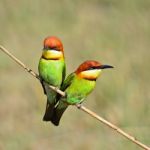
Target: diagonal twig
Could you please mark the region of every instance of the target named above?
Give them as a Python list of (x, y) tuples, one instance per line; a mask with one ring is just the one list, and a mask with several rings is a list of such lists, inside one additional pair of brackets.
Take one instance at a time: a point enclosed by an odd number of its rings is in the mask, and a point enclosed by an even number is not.
[[(101, 117), (94, 112), (90, 110), (84, 106), (80, 104), (76, 104), (75, 106), (79, 109), (83, 111), (91, 116), (101, 122), (105, 125), (106, 125), (117, 132), (118, 133), (134, 143), (140, 147), (146, 150), (150, 150), (150, 147), (142, 143), (134, 137), (130, 135), (121, 129), (110, 122)], [(33, 76), (39, 80), (40, 80), (40, 79), (39, 75), (34, 72), (34, 71), (29, 68), (23, 63), (7, 50), (7, 49), (0, 45), (0, 49), (11, 58), (22, 67)], [(64, 92), (60, 90), (56, 87), (49, 85), (50, 88), (58, 93), (62, 96), (65, 96), (65, 92)], [(43, 84), (48, 84), (46, 83), (45, 83)]]
[[(39, 75), (29, 68), (22, 62), (7, 50), (7, 49), (0, 45), (0, 49), (11, 58), (18, 64), (22, 67), (33, 76), (37, 78), (39, 81), (40, 79)], [(65, 96), (65, 92), (64, 92), (60, 90), (56, 87), (49, 85), (48, 85), (50, 88), (58, 93), (63, 96)], [(45, 83), (43, 84), (48, 84), (46, 82), (42, 81), (43, 82)]]
[(80, 109), (88, 114), (99, 121), (111, 128), (126, 138), (136, 144), (142, 148), (146, 150), (150, 150), (150, 147), (149, 147), (142, 143), (134, 137), (131, 135), (127, 133), (115, 125), (101, 117), (94, 112), (88, 109), (84, 106), (80, 105), (82, 104), (77, 105), (79, 104), (75, 105)]

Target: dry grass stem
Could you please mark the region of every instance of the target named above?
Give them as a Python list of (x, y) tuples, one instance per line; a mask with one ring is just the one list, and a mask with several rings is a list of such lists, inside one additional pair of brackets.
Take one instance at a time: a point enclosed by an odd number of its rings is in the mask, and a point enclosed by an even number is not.
[[(84, 106), (80, 104), (78, 104), (74, 106), (78, 107), (77, 108), (83, 111), (99, 121), (111, 128), (117, 132), (121, 135), (125, 137), (129, 140), (131, 141), (140, 147), (146, 150), (150, 150), (150, 147), (149, 147), (142, 143), (134, 137), (130, 135), (118, 127), (106, 120), (101, 117), (95, 113)], [(7, 49), (0, 45), (0, 49), (11, 58), (22, 67), (33, 76), (39, 80), (40, 80), (40, 79), (39, 75), (34, 72), (34, 71), (29, 68), (23, 63), (7, 50)], [(58, 93), (63, 96), (65, 96), (65, 92), (64, 92), (60, 90), (56, 87), (49, 85), (50, 88)]]

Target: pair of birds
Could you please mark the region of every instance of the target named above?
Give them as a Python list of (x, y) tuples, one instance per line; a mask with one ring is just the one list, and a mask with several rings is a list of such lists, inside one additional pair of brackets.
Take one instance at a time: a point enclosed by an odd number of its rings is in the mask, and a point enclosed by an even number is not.
[[(64, 112), (67, 108), (70, 105), (74, 105), (78, 103), (81, 103), (94, 88), (96, 83), (96, 79), (98, 78), (101, 73), (102, 69), (110, 68), (114, 68), (112, 66), (108, 65), (104, 65), (99, 62), (92, 60), (88, 60), (84, 62), (72, 73), (65, 79), (66, 69), (66, 67), (64, 57), (64, 51), (62, 42), (57, 37), (51, 36), (53, 37), (47, 37), (44, 41), (44, 46), (41, 58), (40, 59), (38, 68), (41, 81), (44, 91), (44, 92), (47, 96), (47, 103), (44, 117), (43, 118), (44, 121), (51, 121), (54, 125), (58, 126), (61, 118)], [(51, 89), (45, 84), (43, 84), (43, 81), (51, 85), (55, 86), (59, 88), (66, 93), (66, 97), (61, 97), (61, 96)]]

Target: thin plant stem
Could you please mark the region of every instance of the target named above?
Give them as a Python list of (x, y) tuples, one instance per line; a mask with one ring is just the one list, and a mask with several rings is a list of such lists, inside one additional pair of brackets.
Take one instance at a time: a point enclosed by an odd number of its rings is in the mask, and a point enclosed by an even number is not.
[[(148, 150), (150, 150), (150, 147), (149, 147), (138, 140), (133, 136), (132, 136), (121, 129), (115, 125), (101, 117), (94, 112), (84, 106), (80, 104), (76, 104), (75, 106), (79, 109), (88, 114), (94, 118), (101, 122), (105, 125), (114, 130), (118, 133), (126, 138), (137, 145), (143, 149)], [(34, 72), (34, 71), (29, 68), (12, 54), (5, 48), (4, 47), (0, 45), (0, 49), (11, 58), (18, 64), (26, 70), (26, 71), (39, 80), (40, 80), (40, 79), (39, 75)], [(65, 96), (65, 92), (64, 92), (60, 90), (56, 87), (49, 85), (48, 85), (50, 88), (58, 93), (62, 96)], [(44, 82), (44, 84), (48, 84), (46, 83)]]

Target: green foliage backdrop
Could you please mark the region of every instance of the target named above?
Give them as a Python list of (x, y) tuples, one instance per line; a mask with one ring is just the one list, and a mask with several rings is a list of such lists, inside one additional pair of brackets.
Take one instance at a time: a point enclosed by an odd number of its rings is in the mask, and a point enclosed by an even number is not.
[[(44, 38), (49, 35), (57, 35), (64, 43), (67, 68), (67, 73), (71, 72), (83, 61), (89, 59), (94, 59), (116, 67), (112, 70), (106, 70), (98, 81), (94, 92), (89, 96), (84, 104), (89, 108), (120, 127), (124, 130), (134, 135), (144, 143), (150, 145), (150, 85), (150, 53), (149, 49), (150, 45), (150, 0), (126, 0), (122, 1), (116, 0), (71, 0), (45, 0), (41, 1), (29, 0), (0, 0), (0, 44), (11, 50), (14, 55), (18, 57), (28, 66), (37, 72), (38, 61), (40, 57)], [(70, 107), (65, 114), (59, 127), (52, 126), (52, 124), (43, 122), (42, 118), (45, 108), (46, 100), (39, 82), (27, 73), (0, 51), (0, 149), (3, 150), (52, 150), (71, 150), (92, 150), (97, 150), (101, 149), (106, 150), (134, 150), (141, 149), (87, 115), (73, 107)]]

